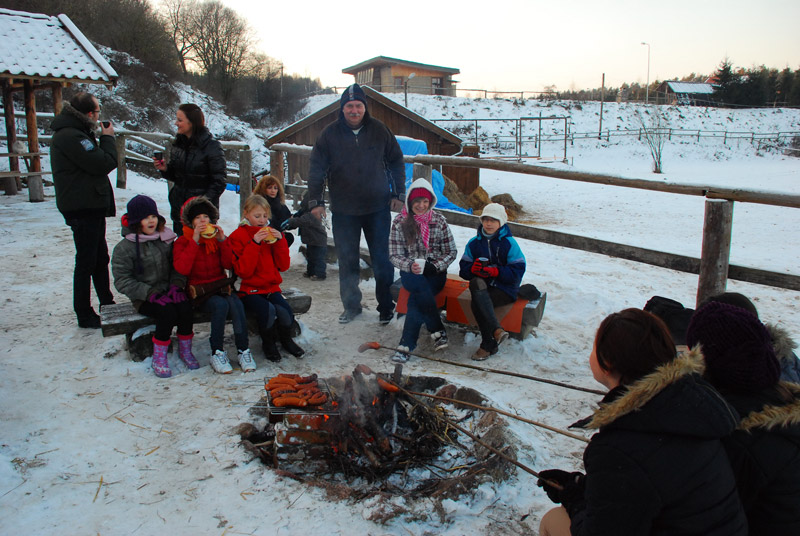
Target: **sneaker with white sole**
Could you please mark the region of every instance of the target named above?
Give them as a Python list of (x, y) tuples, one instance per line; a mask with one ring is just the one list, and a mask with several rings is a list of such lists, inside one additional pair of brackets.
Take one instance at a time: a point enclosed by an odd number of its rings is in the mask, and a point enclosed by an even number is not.
[(230, 374), (233, 369), (230, 363), (226, 354), (223, 350), (217, 350), (212, 354), (210, 362), (212, 369), (216, 372), (220, 374)]
[(434, 351), (442, 350), (448, 347), (448, 339), (447, 334), (445, 330), (441, 330), (431, 334), (431, 338), (433, 339), (434, 343)]
[(238, 350), (238, 361), (242, 371), (246, 373), (247, 372), (251, 372), (256, 370), (256, 364), (249, 349), (243, 350)]
[(398, 345), (397, 349), (394, 355), (392, 355), (391, 360), (396, 363), (406, 363), (410, 358), (410, 353), (409, 355), (410, 349), (406, 346)]

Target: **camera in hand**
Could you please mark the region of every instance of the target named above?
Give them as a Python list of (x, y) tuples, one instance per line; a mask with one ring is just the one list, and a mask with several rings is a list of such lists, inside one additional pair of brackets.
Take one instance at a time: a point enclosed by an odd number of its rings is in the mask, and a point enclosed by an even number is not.
[(163, 160), (164, 156), (164, 153), (161, 151), (155, 151), (153, 154), (153, 158), (157, 160)]
[(102, 121), (102, 124), (104, 128), (109, 128), (111, 126), (111, 122), (109, 121)]

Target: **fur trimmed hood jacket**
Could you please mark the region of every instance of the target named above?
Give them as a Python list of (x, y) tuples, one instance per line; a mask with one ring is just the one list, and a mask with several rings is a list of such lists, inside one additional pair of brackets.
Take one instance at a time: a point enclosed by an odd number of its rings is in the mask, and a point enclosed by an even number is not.
[(618, 387), (609, 392), (585, 427), (599, 429), (583, 453), (586, 472), (584, 502), (570, 514), (572, 535), (617, 535), (621, 534), (730, 536), (747, 534), (746, 520), (736, 489), (734, 477), (720, 440), (733, 431), (739, 419), (737, 414), (701, 376), (704, 368), (700, 352), (693, 351), (682, 355), (632, 384)]
[(800, 362), (793, 350), (798, 345), (791, 337), (786, 329), (770, 324), (765, 324), (773, 342), (773, 346), (781, 367), (781, 380), (800, 384)]

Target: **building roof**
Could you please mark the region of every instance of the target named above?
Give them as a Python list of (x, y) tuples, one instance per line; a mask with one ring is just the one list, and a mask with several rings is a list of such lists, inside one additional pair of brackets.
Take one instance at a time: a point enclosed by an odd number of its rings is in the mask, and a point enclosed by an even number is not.
[(91, 43), (66, 15), (61, 14), (56, 17), (47, 15), (0, 9), (0, 78), (10, 78), (48, 80), (57, 80), (71, 82), (114, 84), (119, 76), (116, 72)]
[(460, 69), (439, 66), (426, 64), (388, 57), (382, 56), (378, 56), (341, 70), (344, 74), (354, 74), (366, 68), (373, 67), (378, 67), (396, 65), (401, 65), (416, 68), (433, 70), (451, 74), (460, 74)]
[[(386, 97), (381, 93), (368, 86), (361, 86), (366, 96), (407, 118), (413, 122), (434, 133), (444, 140), (459, 146), (463, 144), (463, 140), (457, 136), (431, 122), (420, 115)], [(282, 141), (294, 133), (299, 131), (334, 112), (338, 113), (340, 109), (340, 98), (280, 131), (266, 140), (268, 146)]]
[(690, 82), (666, 81), (666, 83), (671, 90), (675, 93), (690, 94), (713, 94), (714, 90), (714, 86), (710, 83), (698, 82)]

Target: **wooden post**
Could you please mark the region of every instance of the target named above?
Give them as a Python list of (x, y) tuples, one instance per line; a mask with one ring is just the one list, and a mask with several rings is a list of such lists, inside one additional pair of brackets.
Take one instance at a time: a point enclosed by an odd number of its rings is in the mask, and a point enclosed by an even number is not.
[(432, 166), (422, 164), (415, 163), (413, 166), (412, 176), (414, 181), (419, 178), (423, 178), (432, 183)]
[[(35, 93), (32, 80), (24, 80), (24, 95), (26, 119), (26, 125), (29, 149), (31, 153), (39, 153), (38, 132), (36, 119), (35, 100)], [(41, 175), (28, 175), (29, 200), (32, 202), (40, 202), (44, 201), (43, 181)], [(31, 172), (41, 172), (41, 157), (37, 154), (31, 158)]]
[(283, 151), (269, 151), (270, 159), (270, 174), (279, 180), (284, 184), (286, 184), (285, 175), (285, 159)]
[(62, 87), (60, 83), (55, 83), (52, 87), (52, 96), (54, 107), (54, 114), (56, 115), (60, 114), (63, 106)]
[[(13, 102), (13, 94), (8, 81), (4, 81), (3, 84), (2, 94), (4, 110), (4, 120), (6, 127), (7, 145), (10, 150), (16, 141), (16, 133)], [(14, 176), (2, 179), (5, 195), (15, 195), (18, 193), (17, 180)], [(19, 161), (18, 157), (9, 157), (9, 167), (10, 171), (19, 171)]]
[(722, 199), (707, 199), (705, 203), (705, 214), (696, 306), (709, 297), (724, 292), (727, 284), (732, 229), (733, 201)]
[(252, 154), (251, 150), (239, 150), (239, 184), (240, 206), (240, 218), (244, 213), (244, 206), (247, 199), (252, 193)]
[(601, 90), (600, 109), (599, 128), (598, 135), (598, 139), (601, 140), (602, 134), (603, 107), (604, 99), (604, 85), (605, 75), (603, 72), (602, 77)]
[(116, 184), (117, 188), (125, 189), (127, 186), (127, 179), (126, 156), (125, 152), (126, 148), (126, 142), (125, 135), (121, 134), (117, 134), (115, 137), (115, 144), (117, 152), (117, 182)]

